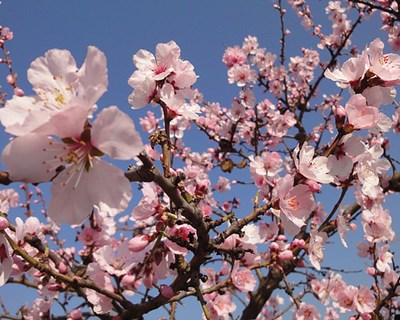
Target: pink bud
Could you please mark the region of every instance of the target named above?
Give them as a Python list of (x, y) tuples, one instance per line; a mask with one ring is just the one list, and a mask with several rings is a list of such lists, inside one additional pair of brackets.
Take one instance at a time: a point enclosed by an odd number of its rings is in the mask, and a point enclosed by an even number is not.
[(298, 242), (298, 247), (303, 248), (305, 248), (306, 244), (306, 242), (302, 239), (301, 238)]
[(320, 192), (321, 190), (321, 185), (317, 182), (311, 179), (307, 179), (306, 183), (309, 188), (311, 192)]
[(294, 239), (292, 242), (291, 247), (294, 248), (305, 248), (305, 241), (302, 239)]
[(48, 290), (54, 292), (58, 291), (60, 289), (60, 285), (58, 284), (49, 284), (47, 287)]
[(356, 231), (357, 229), (357, 225), (353, 223), (350, 223), (349, 226), (352, 231)]
[(14, 89), (14, 94), (20, 97), (23, 97), (24, 96), (24, 92), (21, 88), (17, 87), (15, 88)]
[(58, 266), (58, 269), (61, 274), (65, 274), (67, 273), (67, 269), (66, 265), (62, 262), (60, 262)]
[(278, 254), (279, 260), (284, 261), (288, 261), (293, 259), (293, 254), (291, 250), (286, 250), (282, 252), (281, 252)]
[(280, 241), (284, 241), (284, 243), (287, 239), (286, 236), (281, 234), (282, 235), (278, 235), (277, 240)]
[(77, 320), (82, 319), (82, 312), (78, 309), (74, 309), (76, 310), (72, 310), (70, 313), (70, 316), (72, 320)]
[(161, 285), (160, 288), (160, 292), (164, 297), (168, 298), (172, 298), (174, 295), (173, 289), (170, 286), (166, 285)]
[(15, 77), (14, 79), (13, 75), (9, 74), (8, 76), (7, 74), (6, 80), (8, 84), (13, 85), (15, 84)]
[(229, 264), (228, 263), (224, 263), (221, 268), (220, 273), (222, 275), (227, 275), (230, 271), (231, 269)]
[(4, 229), (8, 228), (9, 224), (7, 219), (4, 217), (0, 217), (0, 230), (6, 230)]
[(346, 111), (344, 107), (342, 106), (337, 106), (335, 112), (336, 110), (336, 116), (342, 117), (346, 117)]
[(270, 246), (270, 250), (277, 251), (279, 250), (279, 246), (276, 242), (272, 242)]
[(136, 281), (136, 277), (133, 275), (124, 275), (121, 281), (121, 285), (128, 287), (129, 286), (133, 286), (134, 282)]
[(147, 235), (139, 235), (129, 240), (128, 244), (129, 250), (135, 252), (139, 252), (143, 250), (149, 243), (149, 236)]
[(371, 277), (375, 276), (375, 272), (376, 273), (374, 268), (372, 267), (368, 267), (366, 268), (366, 272), (369, 276), (373, 276)]

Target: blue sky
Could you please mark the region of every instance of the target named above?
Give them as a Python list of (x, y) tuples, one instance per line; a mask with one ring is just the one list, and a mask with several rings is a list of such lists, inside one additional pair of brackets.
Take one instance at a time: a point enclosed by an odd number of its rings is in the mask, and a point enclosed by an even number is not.
[[(100, 107), (116, 105), (132, 116), (139, 127), (138, 118), (144, 115), (148, 108), (138, 111), (131, 110), (126, 98), (132, 92), (126, 81), (134, 70), (131, 56), (141, 48), (153, 52), (157, 43), (173, 40), (181, 47), (182, 57), (192, 63), (199, 78), (196, 86), (208, 101), (219, 101), (222, 105), (229, 106), (233, 97), (238, 95), (238, 88), (226, 82), (226, 67), (220, 62), (226, 46), (241, 45), (243, 38), (249, 35), (257, 36), (261, 46), (278, 54), (279, 44), (278, 14), (272, 7), (270, 0), (206, 0), (200, 1), (166, 0), (148, 1), (98, 0), (64, 1), (3, 0), (0, 6), (0, 24), (11, 28), (14, 33), (14, 40), (7, 43), (14, 65), (14, 70), (19, 74), (19, 84), (28, 95), (31, 87), (26, 80), (26, 71), (32, 61), (51, 48), (69, 49), (79, 65), (83, 62), (88, 45), (94, 45), (104, 52), (108, 60), (109, 80), (108, 91), (99, 102)], [(296, 16), (289, 10), (285, 18), (292, 33), (288, 38), (288, 56), (301, 53), (301, 46), (316, 49), (316, 42), (308, 42), (307, 32), (303, 31)], [(356, 39), (361, 49), (378, 35), (387, 38), (379, 32), (380, 25), (376, 16), (358, 31)], [(10, 310), (15, 307), (12, 297), (17, 295), (19, 291), (10, 291), (6, 288), (0, 288), (0, 295), (11, 305)], [(314, 1), (320, 10), (314, 14), (322, 22), (325, 18), (322, 4), (328, 1)], [(8, 138), (5, 134), (0, 133), (0, 146), (4, 146)], [(0, 68), (0, 84), (4, 83), (5, 68)], [(191, 311), (200, 312), (196, 305), (187, 301)]]

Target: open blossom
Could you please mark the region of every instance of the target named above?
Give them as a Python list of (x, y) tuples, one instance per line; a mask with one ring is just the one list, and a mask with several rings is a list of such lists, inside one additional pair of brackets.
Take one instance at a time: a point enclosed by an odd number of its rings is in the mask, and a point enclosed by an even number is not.
[(247, 59), (247, 55), (245, 51), (241, 48), (238, 46), (234, 46), (236, 47), (228, 47), (225, 51), (222, 60), (225, 65), (229, 68), (230, 68), (237, 64), (240, 65), (246, 63)]
[(298, 320), (318, 320), (320, 319), (320, 315), (318, 311), (314, 305), (307, 304), (303, 303), (301, 303), (300, 307), (296, 312), (293, 319)]
[(331, 79), (329, 80), (337, 81), (337, 85), (342, 88), (349, 86), (349, 85), (353, 87), (358, 87), (367, 70), (368, 66), (368, 61), (366, 55), (362, 55), (357, 57), (353, 57), (343, 63), (342, 67), (340, 69), (336, 69), (332, 71), (329, 69), (326, 70), (324, 74), (326, 78)]
[(330, 173), (328, 165), (328, 158), (323, 156), (318, 156), (314, 158), (315, 151), (314, 147), (310, 146), (305, 142), (300, 150), (299, 144), (294, 150), (293, 155), (295, 160), (295, 164), (299, 172), (306, 178), (311, 179), (320, 183), (330, 183), (334, 181), (334, 177)]
[(376, 261), (376, 267), (379, 271), (384, 272), (391, 269), (391, 266), (393, 254), (389, 251), (389, 245), (382, 245), (384, 246), (378, 248), (378, 250), (377, 254), (378, 258)]
[(335, 297), (333, 305), (336, 307), (340, 308), (340, 312), (355, 311), (357, 307), (356, 308), (355, 302), (357, 298), (358, 292), (358, 288), (351, 285), (345, 285), (345, 287), (340, 290)]
[(140, 201), (138, 205), (132, 210), (132, 217), (136, 220), (145, 220), (154, 215), (157, 211), (159, 205), (159, 201), (158, 196), (156, 190), (156, 186), (152, 183), (144, 183), (142, 189), (143, 197)]
[(5, 190), (0, 190), (0, 212), (4, 214), (4, 213), (7, 214), (8, 213), (10, 208), (13, 208), (18, 206), (19, 200), (19, 196), (17, 192), (13, 189), (3, 189)]
[(374, 127), (378, 122), (380, 118), (378, 108), (373, 106), (368, 106), (365, 97), (360, 94), (352, 95), (345, 106), (346, 113), (348, 118), (348, 123), (353, 129), (358, 130), (370, 128)]
[[(51, 133), (62, 140), (55, 139), (44, 134), (31, 133), (14, 139), (6, 147), (3, 152), (3, 162), (9, 169), (12, 181), (37, 182), (52, 181), (51, 193), (52, 197), (48, 209), (48, 214), (50, 218), (59, 223), (81, 224), (91, 212), (94, 205), (111, 214), (115, 214), (125, 209), (128, 205), (131, 195), (131, 187), (122, 170), (102, 160), (101, 156), (106, 154), (115, 159), (131, 159), (142, 151), (142, 143), (131, 119), (115, 107), (110, 107), (101, 111), (92, 125), (87, 123), (87, 110), (78, 106), (54, 115), (46, 125)], [(25, 159), (30, 159), (30, 165), (26, 166)]]
[(395, 236), (394, 232), (391, 227), (392, 220), (388, 210), (383, 209), (381, 206), (377, 205), (368, 210), (362, 210), (362, 223), (366, 240), (370, 242), (374, 242), (376, 243), (388, 241), (393, 241)]
[(14, 96), (13, 99), (7, 101), (5, 107), (0, 109), (0, 120), (7, 132), (19, 136), (32, 132), (44, 132), (42, 127), (50, 120), (52, 116), (69, 108), (75, 107), (79, 105), (89, 109), (93, 108), (96, 102), (106, 90), (108, 83), (106, 59), (103, 53), (95, 47), (89, 46), (85, 61), (80, 69), (77, 68), (76, 63), (70, 52), (66, 50), (53, 49), (46, 52), (45, 57), (40, 57), (33, 61), (28, 71), (28, 80), (32, 85), (36, 96), (20, 97)]
[(314, 267), (318, 270), (320, 270), (320, 262), (322, 262), (324, 258), (324, 246), (326, 242), (328, 237), (326, 233), (327, 232), (318, 232), (314, 230), (311, 233), (310, 237), (310, 241), (308, 247), (308, 252), (310, 261)]
[(301, 184), (293, 186), (294, 181), (293, 176), (287, 175), (283, 178), (278, 180), (276, 185), (277, 195), (279, 198), (279, 207), (281, 211), (280, 217), (283, 225), (286, 231), (291, 234), (294, 234), (299, 231), (301, 227), (305, 225), (305, 221), (310, 215), (316, 206), (312, 192), (309, 190), (308, 186)]
[(241, 291), (253, 291), (256, 285), (256, 280), (254, 276), (250, 270), (246, 268), (239, 271), (239, 261), (236, 261), (232, 270), (231, 278), (232, 282), (237, 289)]
[[(98, 263), (93, 262), (88, 265), (88, 267), (86, 271), (86, 275), (95, 283), (100, 287), (106, 290), (113, 292), (113, 287), (110, 276), (105, 272), (101, 269)], [(88, 301), (93, 305), (93, 311), (99, 314), (104, 314), (108, 312), (113, 309), (112, 299), (92, 289), (86, 289), (86, 293)]]
[(370, 289), (365, 286), (362, 286), (358, 288), (357, 296), (355, 298), (355, 304), (358, 312), (363, 313), (372, 313), (375, 308), (375, 297), (373, 293)]
[(358, 161), (355, 168), (355, 172), (358, 178), (362, 184), (362, 193), (368, 195), (376, 194), (377, 193), (375, 189), (378, 187), (380, 188), (380, 177), (387, 173), (391, 166), (389, 161), (386, 159), (381, 157), (384, 151), (382, 147), (378, 145), (374, 145), (365, 152), (361, 154), (357, 157)]
[(369, 64), (370, 62), (369, 71), (371, 72), (384, 82), (382, 84), (381, 82), (378, 84), (385, 86), (391, 86), (396, 85), (400, 83), (400, 55), (391, 53), (387, 54), (383, 54), (384, 43), (378, 38), (371, 42), (367, 50), (369, 55)]
[(131, 270), (134, 265), (143, 260), (145, 253), (144, 251), (132, 253), (129, 249), (128, 241), (124, 241), (119, 245), (117, 250), (115, 250), (109, 245), (104, 246), (97, 250), (93, 255), (101, 269), (111, 275), (114, 275), (118, 277), (122, 276), (126, 274)]
[(207, 302), (207, 308), (210, 312), (211, 320), (227, 320), (231, 317), (228, 315), (236, 310), (236, 306), (233, 302), (230, 294), (228, 293), (223, 294), (225, 295), (216, 295), (214, 299)]
[(145, 50), (139, 50), (133, 57), (133, 61), (138, 70), (135, 71), (128, 80), (129, 85), (134, 89), (128, 100), (134, 109), (143, 107), (149, 103), (155, 98), (160, 99), (160, 92), (165, 84), (172, 85), (174, 89), (174, 95), (177, 101), (181, 101), (186, 98), (193, 98), (194, 93), (191, 87), (197, 80), (193, 65), (189, 62), (180, 58), (181, 51), (179, 47), (173, 40), (167, 43), (159, 43), (156, 47), (156, 52), (155, 56), (151, 53)]
[(164, 243), (174, 254), (179, 254), (184, 255), (188, 253), (189, 251), (186, 247), (180, 246), (178, 241), (182, 241), (188, 243), (192, 243), (191, 239), (197, 239), (197, 234), (196, 230), (188, 224), (184, 224), (180, 225), (176, 225), (171, 228), (166, 228), (166, 232), (171, 239), (167, 239)]
[(248, 84), (251, 83), (255, 83), (256, 81), (257, 74), (256, 74), (255, 70), (251, 69), (249, 65), (247, 64), (241, 65), (237, 65), (237, 64), (228, 70), (228, 82), (231, 84), (236, 83), (238, 87), (243, 87)]

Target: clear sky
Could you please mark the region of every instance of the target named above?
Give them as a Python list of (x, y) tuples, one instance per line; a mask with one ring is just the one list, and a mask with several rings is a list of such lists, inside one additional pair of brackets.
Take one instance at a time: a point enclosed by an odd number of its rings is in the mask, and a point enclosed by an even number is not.
[[(220, 62), (226, 46), (241, 45), (243, 38), (249, 35), (257, 36), (261, 46), (278, 54), (279, 44), (278, 14), (272, 7), (270, 0), (205, 0), (199, 1), (167, 0), (140, 1), (106, 0), (43, 0), (39, 1), (25, 0), (2, 0), (0, 7), (0, 25), (10, 27), (14, 34), (14, 39), (8, 43), (15, 70), (19, 75), (19, 84), (26, 93), (30, 94), (31, 85), (26, 81), (26, 71), (32, 61), (52, 48), (69, 49), (79, 65), (83, 62), (88, 45), (96, 46), (105, 53), (108, 62), (109, 80), (108, 91), (99, 102), (100, 107), (115, 105), (131, 115), (139, 127), (138, 119), (149, 109), (131, 111), (127, 99), (132, 90), (127, 84), (127, 80), (134, 70), (131, 56), (141, 48), (153, 52), (157, 43), (173, 40), (181, 47), (182, 57), (192, 63), (199, 78), (196, 86), (208, 101), (219, 101), (223, 105), (229, 106), (233, 97), (238, 95), (238, 87), (227, 84), (226, 67)], [(316, 49), (316, 43), (309, 43), (306, 32), (302, 31), (296, 16), (289, 11), (286, 20), (293, 34), (288, 37), (288, 54), (301, 54), (301, 46)], [(376, 19), (373, 19), (359, 30), (356, 38), (361, 49), (378, 35), (380, 26)], [(15, 306), (13, 302), (20, 291), (9, 291), (9, 287), (0, 288), (0, 295), (10, 306), (11, 311)], [(323, 5), (328, 2), (311, 0), (321, 7), (315, 14), (318, 19), (324, 20)], [(198, 307), (189, 302), (190, 309), (186, 315), (193, 314), (193, 310), (200, 314)], [(8, 138), (4, 133), (0, 133), (0, 147), (4, 146)], [(5, 68), (0, 68), (0, 84), (4, 83)], [(24, 298), (17, 303), (32, 300)], [(151, 315), (145, 319), (153, 319)]]

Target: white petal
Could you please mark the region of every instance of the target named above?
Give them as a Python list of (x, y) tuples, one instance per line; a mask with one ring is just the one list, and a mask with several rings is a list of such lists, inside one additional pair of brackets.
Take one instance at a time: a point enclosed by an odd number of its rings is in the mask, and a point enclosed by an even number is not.
[(66, 50), (53, 49), (48, 51), (47, 51), (44, 57), (40, 57), (33, 61), (27, 73), (29, 82), (33, 85), (35, 92), (37, 88), (41, 91), (48, 91), (52, 92), (61, 86), (64, 88), (68, 87), (76, 75), (77, 68), (76, 63), (70, 52)]

